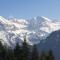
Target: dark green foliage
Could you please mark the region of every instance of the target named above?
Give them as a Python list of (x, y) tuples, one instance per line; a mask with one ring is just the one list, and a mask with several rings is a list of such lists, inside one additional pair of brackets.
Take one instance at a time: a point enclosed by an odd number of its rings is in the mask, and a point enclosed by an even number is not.
[(45, 52), (43, 51), (40, 56), (40, 60), (54, 60), (54, 56), (51, 49), (50, 51), (49, 49), (49, 52)]
[(28, 45), (26, 41), (26, 37), (24, 37), (24, 41), (22, 45), (22, 60), (28, 60), (29, 54), (29, 49)]
[(6, 60), (16, 60), (16, 58), (12, 49), (8, 49), (7, 53), (7, 57)]
[(0, 41), (0, 60), (55, 60), (55, 58), (53, 54), (52, 50), (49, 50), (49, 52), (45, 52), (43, 51), (40, 56), (39, 58), (39, 55), (36, 45), (33, 46), (31, 50), (30, 46), (29, 46), (26, 41), (26, 37), (24, 37), (24, 42), (22, 44), (22, 46), (21, 46), (17, 43), (14, 49), (9, 48), (8, 50), (5, 46), (4, 47)]
[(39, 60), (39, 55), (36, 45), (34, 45), (32, 49), (32, 53), (31, 58), (32, 56), (31, 60)]
[(46, 58), (46, 60), (54, 60), (54, 56), (52, 50), (50, 50), (47, 55)]
[(4, 57), (5, 60), (6, 56), (6, 51), (5, 46), (4, 48), (2, 44), (0, 40), (0, 60), (3, 60)]
[(21, 56), (22, 52), (21, 48), (17, 42), (15, 49), (14, 47), (14, 54), (17, 60), (21, 60)]
[(43, 51), (40, 56), (40, 60), (46, 60), (46, 54), (43, 52), (45, 51)]

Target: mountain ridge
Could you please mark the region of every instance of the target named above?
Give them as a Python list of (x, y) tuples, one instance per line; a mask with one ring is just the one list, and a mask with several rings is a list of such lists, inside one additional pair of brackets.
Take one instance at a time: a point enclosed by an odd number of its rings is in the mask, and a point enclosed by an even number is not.
[(46, 38), (46, 39), (41, 41), (41, 43), (37, 44), (37, 49), (38, 47), (39, 52), (42, 51), (47, 51), (52, 50), (54, 54), (55, 58), (55, 60), (60, 60), (60, 30), (58, 30), (53, 32)]
[[(17, 41), (22, 42), (25, 35), (26, 35), (27, 41), (30, 45), (37, 44), (41, 41), (40, 40), (44, 39), (52, 32), (60, 29), (60, 22), (53, 22), (52, 20), (42, 16), (41, 18), (41, 16), (39, 17), (40, 16), (27, 20), (23, 19), (19, 19), (15, 18), (17, 19), (12, 19), (10, 20), (5, 18), (1, 16), (0, 17), (0, 39), (4, 40), (2, 41), (3, 45), (5, 43), (9, 46), (13, 45), (14, 47)], [(19, 40), (16, 40), (17, 39)], [(21, 44), (21, 43), (20, 42), (20, 44)]]

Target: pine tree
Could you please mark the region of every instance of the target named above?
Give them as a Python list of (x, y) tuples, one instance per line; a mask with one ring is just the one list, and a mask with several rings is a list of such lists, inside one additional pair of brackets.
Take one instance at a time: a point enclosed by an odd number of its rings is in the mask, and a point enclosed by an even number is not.
[(54, 60), (54, 56), (52, 50), (49, 50), (48, 54), (46, 58), (46, 60)]
[(13, 50), (10, 48), (8, 48), (7, 51), (6, 55), (7, 54), (6, 60), (16, 60)]
[(6, 60), (6, 51), (5, 46), (2, 45), (1, 40), (0, 43), (0, 60), (4, 60), (5, 59)]
[(43, 50), (40, 56), (40, 60), (46, 60), (46, 55)]
[(24, 38), (24, 41), (22, 45), (22, 60), (28, 60), (29, 53), (29, 49), (28, 45), (26, 41), (26, 35)]
[(15, 48), (14, 49), (14, 54), (17, 60), (21, 60), (22, 56), (21, 58), (21, 53), (22, 53), (20, 45), (17, 43)]
[(32, 49), (32, 51), (31, 60), (39, 60), (39, 55), (36, 45), (34, 45)]

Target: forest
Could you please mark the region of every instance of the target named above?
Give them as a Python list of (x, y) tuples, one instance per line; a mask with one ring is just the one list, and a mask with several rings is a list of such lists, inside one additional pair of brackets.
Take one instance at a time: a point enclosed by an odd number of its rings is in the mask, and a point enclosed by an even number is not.
[(46, 51), (48, 52), (42, 51), (40, 54), (39, 52), (36, 46), (37, 45), (29, 46), (27, 42), (26, 43), (26, 38), (24, 38), (24, 42), (23, 42), (21, 47), (18, 42), (17, 44), (16, 42), (16, 45), (14, 49), (10, 48), (5, 48), (7, 47), (2, 45), (2, 44), (0, 40), (0, 60), (55, 60), (55, 57), (52, 50)]

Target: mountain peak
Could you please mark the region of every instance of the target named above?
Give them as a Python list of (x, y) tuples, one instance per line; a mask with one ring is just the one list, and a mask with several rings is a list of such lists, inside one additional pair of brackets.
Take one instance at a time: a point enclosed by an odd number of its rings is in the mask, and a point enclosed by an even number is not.
[(0, 19), (4, 20), (5, 18), (2, 16), (0, 16)]
[(42, 22), (52, 22), (52, 20), (46, 17), (42, 16), (38, 16), (31, 19), (36, 21), (36, 19), (39, 23), (39, 21)]
[(1, 15), (0, 18), (3, 18)]
[(42, 18), (48, 21), (50, 21), (52, 20), (46, 17), (42, 16), (41, 15)]
[[(30, 20), (30, 19), (26, 20), (25, 19), (17, 19), (17, 18), (14, 20), (14, 19), (11, 19), (11, 20), (6, 19), (4, 17), (0, 16), (0, 21), (1, 23), (0, 23), (0, 38), (3, 40), (4, 40), (5, 43), (10, 44), (10, 41), (12, 44), (15, 45), (15, 43), (17, 42), (16, 38), (19, 37), (18, 40), (20, 42), (20, 41), (23, 41), (24, 34), (26, 34), (27, 33), (28, 44), (29, 42), (33, 44), (35, 44), (36, 42), (39, 42), (41, 39), (45, 38), (46, 36), (52, 32), (60, 29), (60, 23), (57, 23), (57, 22), (52, 22), (53, 21), (43, 16), (34, 17), (33, 19)], [(15, 20), (17, 20), (15, 21)], [(1, 32), (1, 31), (3, 31)], [(2, 33), (2, 32), (4, 32)], [(1, 36), (3, 36), (1, 37)], [(5, 39), (4, 39), (5, 38)], [(7, 42), (6, 42), (7, 41)]]

